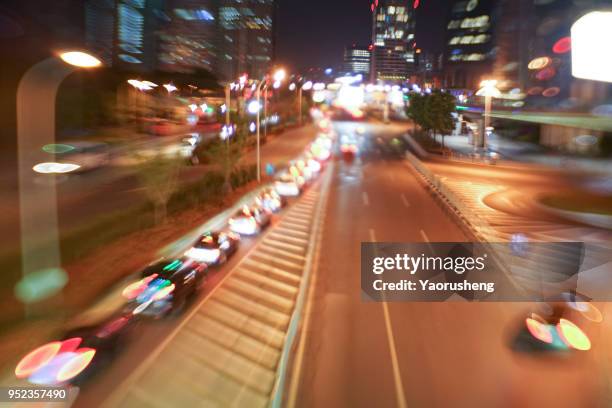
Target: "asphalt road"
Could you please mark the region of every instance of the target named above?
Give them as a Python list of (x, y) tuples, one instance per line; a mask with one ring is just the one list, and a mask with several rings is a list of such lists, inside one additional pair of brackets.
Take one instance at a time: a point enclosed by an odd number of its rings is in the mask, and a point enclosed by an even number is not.
[[(363, 142), (361, 157), (353, 162), (337, 166), (330, 192), (311, 314), (306, 334), (302, 366), (292, 375), (299, 379), (295, 405), (302, 407), (527, 407), (545, 406), (566, 407), (600, 407), (607, 389), (602, 371), (608, 363), (594, 357), (605, 345), (594, 346), (593, 352), (544, 357), (516, 353), (509, 345), (527, 315), (538, 309), (530, 303), (469, 303), (460, 301), (443, 303), (372, 303), (362, 301), (360, 285), (360, 241), (428, 242), (469, 240), (440, 207), (403, 161), (379, 151), (375, 138), (389, 136), (400, 129), (368, 124)], [(350, 132), (356, 124), (337, 123), (338, 133)], [(505, 177), (501, 170), (497, 177)]]

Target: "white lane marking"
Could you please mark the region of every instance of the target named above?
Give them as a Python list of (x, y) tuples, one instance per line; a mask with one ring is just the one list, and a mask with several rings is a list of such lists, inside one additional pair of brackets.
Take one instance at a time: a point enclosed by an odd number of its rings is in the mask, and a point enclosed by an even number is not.
[(370, 243), (371, 242), (376, 242), (376, 237), (374, 229), (372, 229), (370, 228), (368, 232), (369, 232)]
[(427, 235), (424, 230), (422, 230), (421, 228), (420, 233), (423, 239), (428, 245), (428, 246), (432, 253), (434, 253), (435, 252)]
[(409, 207), (410, 207), (410, 203), (404, 194), (403, 193), (399, 196), (401, 196), (401, 199), (404, 205), (404, 206)]
[(365, 206), (369, 206), (369, 198), (367, 192), (362, 192), (362, 199)]
[(402, 382), (398, 359), (390, 317), (387, 302), (382, 302), (386, 331), (390, 350), (393, 374), (396, 392), (397, 403), (399, 408), (407, 408), (407, 404)]

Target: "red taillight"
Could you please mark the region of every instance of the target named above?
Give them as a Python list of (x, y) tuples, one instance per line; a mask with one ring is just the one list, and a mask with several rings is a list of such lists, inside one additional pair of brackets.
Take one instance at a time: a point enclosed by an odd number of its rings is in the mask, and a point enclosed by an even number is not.
[(26, 378), (39, 369), (51, 361), (57, 354), (60, 350), (63, 342), (55, 341), (39, 347), (26, 355), (18, 364), (15, 369), (15, 374), (17, 378)]

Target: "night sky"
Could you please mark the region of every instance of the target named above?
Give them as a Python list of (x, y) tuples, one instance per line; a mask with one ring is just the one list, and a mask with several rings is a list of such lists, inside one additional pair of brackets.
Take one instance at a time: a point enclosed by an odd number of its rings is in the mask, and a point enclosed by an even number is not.
[[(277, 25), (277, 58), (279, 62), (288, 66), (294, 70), (303, 71), (311, 67), (340, 67), (344, 46), (354, 43), (365, 45), (370, 44), (371, 32), (370, 0), (276, 0), (280, 3)], [(426, 52), (441, 52), (444, 40), (444, 29), (449, 0), (422, 0), (417, 15), (417, 29), (416, 37), (418, 46)], [(413, 1), (406, 1), (408, 6)]]

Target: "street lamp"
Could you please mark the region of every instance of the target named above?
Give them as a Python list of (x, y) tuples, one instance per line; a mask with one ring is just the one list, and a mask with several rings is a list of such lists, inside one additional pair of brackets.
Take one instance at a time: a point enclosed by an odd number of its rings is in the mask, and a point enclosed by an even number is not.
[[(257, 161), (257, 182), (260, 183), (261, 181), (261, 164), (260, 141), (260, 129), (261, 125), (260, 116), (260, 111), (258, 108), (257, 112), (256, 127), (256, 135), (257, 145), (256, 149)], [(262, 85), (266, 84), (270, 78), (270, 76), (268, 73), (262, 80), (258, 81), (256, 88), (256, 99), (261, 107), (261, 91)], [(272, 78), (275, 82), (279, 82), (284, 80), (286, 76), (286, 71), (283, 69), (279, 69), (272, 74)]]
[[(39, 274), (47, 276), (47, 272), (55, 270), (54, 276), (65, 278), (65, 273), (60, 268), (61, 263), (60, 259), (57, 214), (57, 197), (56, 186), (54, 182), (37, 183), (36, 179), (40, 176), (41, 164), (49, 161), (46, 153), (40, 147), (55, 144), (55, 108), (57, 92), (62, 81), (78, 68), (94, 68), (102, 65), (101, 61), (92, 55), (79, 51), (68, 51), (46, 59), (36, 64), (27, 70), (18, 84), (16, 104), (17, 121), (18, 167), (20, 211), (20, 227), (22, 270), (23, 278), (18, 287), (31, 287), (32, 280)], [(34, 301), (58, 292), (66, 281), (55, 286), (45, 288), (27, 300)], [(61, 173), (64, 169), (55, 167), (51, 174)], [(41, 166), (48, 171), (49, 167)]]
[(482, 137), (482, 147), (486, 147), (486, 132), (490, 124), (490, 118), (492, 99), (493, 97), (498, 98), (502, 95), (500, 91), (496, 86), (497, 84), (497, 80), (483, 80), (480, 84), (481, 88), (476, 93), (476, 95), (485, 97), (484, 125), (484, 131)]

